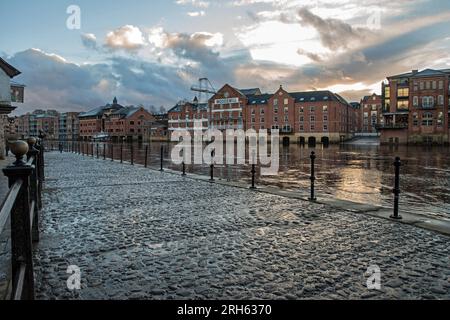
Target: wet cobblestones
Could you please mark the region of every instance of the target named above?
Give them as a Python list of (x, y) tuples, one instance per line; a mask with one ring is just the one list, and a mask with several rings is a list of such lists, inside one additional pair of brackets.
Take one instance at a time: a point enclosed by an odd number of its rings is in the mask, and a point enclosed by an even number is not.
[[(42, 299), (350, 299), (369, 298), (373, 299), (450, 298), (450, 243), (447, 237), (411, 226), (347, 212), (340, 212), (325, 206), (258, 192), (183, 178), (179, 176), (115, 162), (92, 159), (72, 154), (49, 153), (46, 157), (46, 186), (41, 223), (41, 240), (35, 252), (37, 298)], [(381, 290), (367, 290), (365, 272), (369, 266), (375, 264), (381, 268)], [(65, 283), (69, 276), (66, 272), (68, 265), (78, 265), (81, 270), (81, 290), (69, 291)]]

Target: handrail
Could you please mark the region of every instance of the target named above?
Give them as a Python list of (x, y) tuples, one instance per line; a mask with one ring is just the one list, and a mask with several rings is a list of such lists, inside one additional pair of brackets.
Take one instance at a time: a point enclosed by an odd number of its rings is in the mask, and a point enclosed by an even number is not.
[(27, 161), (26, 165), (33, 165), (35, 158), (33, 155), (32, 157), (29, 157), (31, 158)]
[(18, 274), (16, 286), (16, 292), (13, 292), (13, 300), (21, 300), (24, 284), (26, 268), (26, 264), (25, 263), (21, 263), (20, 266), (19, 274)]
[(0, 232), (2, 231), (7, 220), (16, 201), (18, 195), (23, 183), (23, 180), (19, 179), (12, 186), (9, 190), (1, 206), (0, 215)]

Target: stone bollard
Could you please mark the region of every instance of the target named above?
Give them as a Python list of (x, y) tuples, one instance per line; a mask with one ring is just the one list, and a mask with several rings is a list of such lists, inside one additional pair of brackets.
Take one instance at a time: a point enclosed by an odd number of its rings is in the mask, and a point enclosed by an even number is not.
[(316, 181), (315, 174), (315, 161), (316, 157), (315, 152), (311, 152), (310, 158), (311, 160), (311, 174), (310, 179), (311, 183), (310, 196), (309, 200), (311, 201), (315, 201), (317, 200), (315, 196), (315, 179)]
[(390, 218), (399, 220), (403, 218), (399, 215), (399, 203), (400, 185), (399, 187), (400, 181), (400, 167), (402, 166), (401, 161), (399, 157), (396, 157), (395, 160), (394, 164), (393, 164), (395, 168), (395, 177), (393, 193), (394, 195), (394, 211), (393, 215), (390, 216)]

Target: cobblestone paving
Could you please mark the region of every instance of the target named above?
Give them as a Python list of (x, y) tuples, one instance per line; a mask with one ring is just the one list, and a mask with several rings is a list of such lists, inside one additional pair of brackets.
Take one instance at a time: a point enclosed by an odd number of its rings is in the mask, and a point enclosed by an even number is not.
[[(325, 206), (283, 197), (183, 178), (177, 175), (69, 154), (48, 153), (46, 158), (47, 162), (41, 240), (35, 252), (38, 299), (357, 299), (361, 298), (384, 299), (450, 298), (450, 238), (418, 228), (354, 213), (336, 211)], [(381, 290), (367, 290), (365, 270), (375, 263), (381, 270)], [(81, 268), (81, 291), (69, 291), (65, 283), (69, 275), (65, 272), (70, 264)]]

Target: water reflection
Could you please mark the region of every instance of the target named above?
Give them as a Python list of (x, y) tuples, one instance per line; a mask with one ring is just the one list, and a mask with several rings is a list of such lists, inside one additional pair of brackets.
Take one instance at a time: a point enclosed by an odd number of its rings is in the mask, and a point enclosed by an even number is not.
[[(298, 145), (280, 147), (280, 169), (277, 176), (266, 176), (257, 178), (257, 184), (277, 186), (284, 189), (299, 190), (306, 193), (309, 189), (310, 155), (311, 151), (315, 151), (317, 156), (316, 163), (316, 186), (317, 194), (328, 195), (338, 198), (363, 203), (392, 207), (393, 169), (393, 161), (396, 155), (400, 157), (404, 165), (401, 169), (401, 210), (428, 215), (450, 218), (450, 147), (387, 146), (367, 145), (331, 145), (327, 148), (318, 147), (314, 148), (302, 147)], [(215, 176), (232, 180), (240, 180), (250, 182), (250, 165), (231, 165), (233, 166), (216, 165)], [(159, 166), (160, 143), (134, 144), (135, 162), (144, 164), (145, 148), (149, 149), (148, 165), (155, 167)], [(181, 170), (181, 166), (172, 164), (170, 160), (170, 153), (175, 144), (164, 143), (164, 166), (177, 170)], [(186, 167), (186, 172), (209, 175), (209, 167), (205, 165), (190, 165)], [(123, 159), (128, 162), (130, 158), (130, 145), (123, 145)], [(120, 159), (120, 144), (115, 144), (113, 150), (115, 159)], [(106, 145), (106, 154), (110, 158), (110, 146)], [(100, 152), (102, 158), (102, 144), (99, 144)]]

